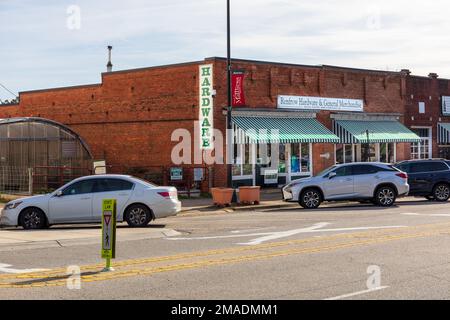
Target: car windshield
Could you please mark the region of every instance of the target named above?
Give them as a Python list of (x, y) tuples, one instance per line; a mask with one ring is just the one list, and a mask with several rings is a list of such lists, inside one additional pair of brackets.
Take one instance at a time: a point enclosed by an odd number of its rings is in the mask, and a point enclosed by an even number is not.
[(333, 166), (329, 168), (328, 168), (317, 174), (314, 176), (317, 177), (322, 176), (333, 170), (337, 168), (337, 166)]

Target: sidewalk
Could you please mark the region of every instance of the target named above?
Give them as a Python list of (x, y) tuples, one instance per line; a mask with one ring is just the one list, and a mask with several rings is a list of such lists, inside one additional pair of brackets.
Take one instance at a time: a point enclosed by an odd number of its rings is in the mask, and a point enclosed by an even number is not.
[(273, 209), (277, 208), (295, 206), (299, 205), (295, 203), (287, 203), (282, 201), (282, 197), (280, 189), (270, 189), (268, 190), (261, 190), (261, 201), (259, 205), (247, 205), (233, 204), (231, 207), (221, 208), (213, 205), (213, 200), (210, 198), (205, 198), (191, 199), (181, 200), (182, 204), (182, 212), (178, 215), (188, 215), (194, 213), (212, 213), (217, 212), (217, 213), (225, 211), (227, 212), (242, 211), (249, 211), (261, 209)]
[[(2, 229), (0, 233), (0, 252), (21, 249), (45, 248), (54, 247), (63, 247), (76, 246), (81, 244), (85, 245), (100, 244), (101, 227), (89, 225), (81, 225), (79, 226), (60, 226), (45, 230), (26, 231), (20, 228), (10, 228)], [(145, 228), (135, 229), (129, 228), (125, 223), (119, 223), (117, 230), (117, 238), (119, 242), (170, 237), (183, 234), (172, 229), (157, 225), (151, 225)]]

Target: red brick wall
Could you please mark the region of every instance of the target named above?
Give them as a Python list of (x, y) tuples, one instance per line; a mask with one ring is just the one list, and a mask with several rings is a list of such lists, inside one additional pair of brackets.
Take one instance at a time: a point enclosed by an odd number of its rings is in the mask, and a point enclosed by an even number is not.
[[(273, 109), (277, 108), (277, 95), (286, 95), (319, 96), (328, 97), (360, 99), (365, 100), (365, 113), (386, 113), (405, 114), (406, 79), (399, 73), (371, 71), (329, 67), (317, 67), (271, 64), (235, 60), (233, 64), (233, 69), (243, 69), (247, 73), (244, 84), (247, 108), (262, 108)], [(225, 117), (222, 113), (222, 107), (227, 106), (226, 85), (226, 61), (218, 58), (215, 62), (215, 87), (218, 94), (215, 100), (216, 114), (216, 123), (225, 128)], [(313, 149), (313, 165), (315, 174), (334, 164), (334, 145), (314, 144)], [(320, 112), (317, 119), (330, 129), (332, 128), (331, 112)], [(398, 148), (397, 153), (398, 159), (409, 159), (409, 148)], [(221, 170), (216, 175), (216, 181), (226, 181), (226, 170)], [(331, 152), (332, 158), (328, 160), (320, 158), (320, 154)], [(403, 117), (399, 120), (403, 122)]]
[[(193, 135), (194, 121), (198, 119), (198, 64), (214, 63), (214, 86), (217, 92), (214, 103), (215, 111), (214, 117), (215, 127), (224, 130), (226, 125), (223, 109), (227, 106), (226, 83), (226, 60), (213, 58), (202, 62), (102, 74), (102, 84), (69, 88), (55, 89), (22, 93), (19, 106), (0, 107), (0, 118), (19, 116), (36, 116), (51, 119), (68, 125), (82, 136), (91, 148), (95, 158), (105, 159), (109, 165), (125, 167), (164, 166), (171, 166), (171, 150), (177, 144), (171, 141), (171, 132), (178, 128), (187, 128)], [(367, 113), (405, 113), (406, 80), (399, 73), (377, 72), (329, 67), (314, 67), (243, 61), (235, 60), (233, 64), (233, 69), (242, 69), (246, 70), (245, 91), (248, 108), (276, 108), (278, 94), (351, 98), (365, 100)], [(313, 146), (314, 171), (318, 172), (334, 163), (333, 157), (329, 160), (320, 158), (320, 154), (329, 152), (334, 156), (334, 146), (317, 144)], [(218, 165), (214, 167), (214, 180), (216, 185), (221, 186), (226, 185), (226, 166)], [(318, 116), (319, 120), (331, 129), (330, 112), (321, 112)], [(398, 152), (399, 158), (406, 157), (405, 150), (399, 147)]]
[(169, 165), (172, 147), (177, 143), (171, 142), (171, 132), (180, 127), (189, 129), (193, 134), (193, 120), (198, 119), (198, 98), (197, 89), (198, 66), (194, 63), (184, 65), (146, 69), (124, 72), (118, 72), (102, 75), (102, 83), (98, 85), (38, 91), (22, 93), (20, 97), (20, 105), (11, 107), (0, 107), (0, 118), (19, 116), (36, 116), (51, 119), (68, 125), (85, 139), (92, 151), (95, 158), (107, 160), (108, 165), (129, 167)]
[[(405, 103), (405, 121), (408, 127), (420, 126), (427, 127), (432, 127), (433, 135), (433, 157), (438, 157), (437, 130), (437, 124), (441, 122), (446, 123), (450, 123), (450, 117), (446, 117), (442, 115), (441, 104), (441, 96), (450, 96), (450, 80), (444, 79), (439, 79), (435, 77), (429, 77), (407, 76), (407, 95)], [(426, 113), (421, 115), (419, 112), (419, 102), (424, 102)]]

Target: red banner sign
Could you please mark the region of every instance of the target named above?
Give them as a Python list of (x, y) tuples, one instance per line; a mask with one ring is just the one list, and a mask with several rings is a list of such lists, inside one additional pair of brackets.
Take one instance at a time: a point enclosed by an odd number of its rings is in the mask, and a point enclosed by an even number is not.
[(232, 105), (235, 106), (244, 106), (246, 105), (245, 101), (244, 88), (244, 80), (245, 72), (243, 71), (233, 71), (232, 76)]

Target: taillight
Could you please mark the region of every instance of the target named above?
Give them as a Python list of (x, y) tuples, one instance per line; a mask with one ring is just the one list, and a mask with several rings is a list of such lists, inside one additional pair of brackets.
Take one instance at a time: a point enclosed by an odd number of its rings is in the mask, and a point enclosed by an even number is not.
[(407, 174), (402, 172), (403, 173), (399, 173), (395, 175), (403, 179), (407, 180), (408, 179), (408, 175)]
[(170, 193), (168, 192), (158, 192), (158, 194), (165, 198), (168, 198), (166, 199), (170, 198)]
[(161, 191), (163, 192), (158, 192), (159, 195), (167, 199), (177, 199), (177, 192), (175, 191)]

